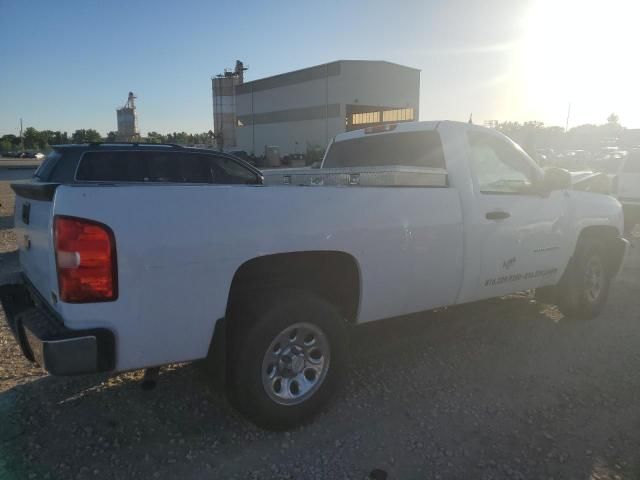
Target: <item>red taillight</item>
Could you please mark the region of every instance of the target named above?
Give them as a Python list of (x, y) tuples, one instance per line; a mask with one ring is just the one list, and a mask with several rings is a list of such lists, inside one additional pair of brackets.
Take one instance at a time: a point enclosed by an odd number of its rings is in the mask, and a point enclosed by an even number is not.
[(60, 216), (56, 216), (54, 220), (54, 239), (60, 300), (70, 303), (82, 303), (111, 301), (117, 299), (117, 274), (115, 241), (111, 229), (104, 225), (96, 222), (79, 218)]

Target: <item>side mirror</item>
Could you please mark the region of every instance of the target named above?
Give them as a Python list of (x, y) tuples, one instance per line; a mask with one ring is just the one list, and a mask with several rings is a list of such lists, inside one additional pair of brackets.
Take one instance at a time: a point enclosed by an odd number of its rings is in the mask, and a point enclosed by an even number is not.
[(561, 168), (553, 167), (545, 169), (541, 186), (543, 191), (549, 192), (559, 190), (569, 189), (572, 184), (572, 178), (569, 171)]

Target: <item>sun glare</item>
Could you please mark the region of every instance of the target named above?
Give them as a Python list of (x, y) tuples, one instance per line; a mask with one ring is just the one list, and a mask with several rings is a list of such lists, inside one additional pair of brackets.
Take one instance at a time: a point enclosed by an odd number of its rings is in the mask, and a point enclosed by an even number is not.
[(523, 40), (519, 52), (521, 83), (526, 101), (523, 106), (527, 114), (539, 118), (553, 118), (562, 119), (566, 114), (568, 102), (572, 104), (575, 120), (581, 122), (602, 122), (608, 113), (614, 111), (619, 114), (623, 123), (640, 128), (640, 62), (639, 58), (640, 36), (640, 0), (536, 0), (532, 5), (525, 19)]

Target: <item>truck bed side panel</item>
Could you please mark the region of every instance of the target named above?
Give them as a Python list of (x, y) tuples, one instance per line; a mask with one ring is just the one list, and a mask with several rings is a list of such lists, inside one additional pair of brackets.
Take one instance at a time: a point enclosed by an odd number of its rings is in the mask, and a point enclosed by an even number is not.
[(206, 354), (216, 321), (225, 315), (228, 294), (234, 273), (244, 262), (261, 255), (294, 251), (329, 250), (346, 252), (356, 258), (361, 274), (361, 294), (358, 321), (363, 322), (453, 304), (460, 285), (462, 268), (462, 218), (457, 190), (449, 188), (391, 188), (188, 186), (145, 185), (141, 186), (122, 186), (58, 187), (54, 213), (89, 218), (109, 225), (114, 231), (118, 258), (119, 296), (118, 301), (85, 305), (59, 302), (56, 307), (70, 328), (107, 327), (115, 332), (117, 347), (117, 370), (203, 358)]

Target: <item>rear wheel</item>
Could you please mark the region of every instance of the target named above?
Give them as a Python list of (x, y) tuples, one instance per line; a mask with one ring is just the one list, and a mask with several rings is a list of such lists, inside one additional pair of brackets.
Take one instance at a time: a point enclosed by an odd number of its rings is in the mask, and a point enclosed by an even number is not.
[(331, 360), (331, 350), (327, 337), (321, 329), (314, 324), (303, 322), (290, 325), (277, 334), (267, 349), (263, 357), (262, 368), (262, 384), (268, 396), (276, 403), (283, 405), (294, 405), (302, 403), (313, 396), (316, 391), (322, 386), (328, 372)]
[(580, 243), (564, 278), (558, 286), (558, 305), (563, 314), (570, 317), (588, 319), (597, 316), (604, 306), (608, 297), (611, 280), (611, 274), (605, 254), (605, 247), (602, 241), (595, 239), (583, 239)]
[(280, 291), (251, 302), (251, 307), (238, 308), (232, 315), (233, 326), (227, 352), (228, 370), (228, 391), (230, 399), (235, 408), (259, 426), (277, 430), (290, 428), (311, 418), (321, 410), (337, 387), (346, 364), (346, 333), (344, 321), (334, 307), (324, 300), (310, 293), (297, 291)]

